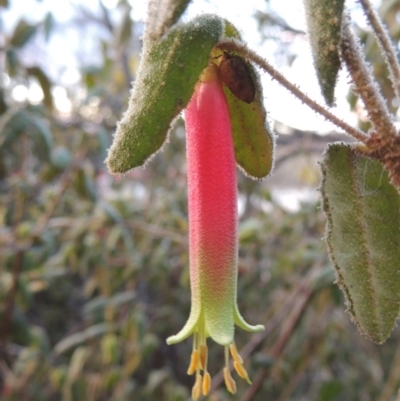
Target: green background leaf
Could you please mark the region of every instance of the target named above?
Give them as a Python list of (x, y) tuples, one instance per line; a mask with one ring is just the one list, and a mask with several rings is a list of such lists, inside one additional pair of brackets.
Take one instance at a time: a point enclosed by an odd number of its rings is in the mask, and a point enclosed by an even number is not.
[(23, 19), (21, 19), (18, 23), (14, 30), (14, 31), (10, 39), (10, 45), (15, 48), (20, 48), (22, 47), (33, 37), (37, 30), (37, 26), (28, 23)]
[(44, 98), (44, 103), (49, 110), (52, 111), (54, 106), (53, 101), (53, 97), (51, 92), (52, 86), (51, 82), (49, 78), (43, 69), (38, 66), (26, 67), (26, 71), (28, 75), (36, 78), (40, 85), (43, 92)]

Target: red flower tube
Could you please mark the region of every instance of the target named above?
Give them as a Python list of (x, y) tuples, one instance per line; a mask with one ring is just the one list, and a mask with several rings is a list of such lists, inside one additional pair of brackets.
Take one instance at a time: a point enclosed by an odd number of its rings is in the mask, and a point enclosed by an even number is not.
[(191, 396), (196, 400), (201, 394), (206, 395), (210, 389), (211, 379), (207, 369), (207, 349), (206, 340), (208, 336), (225, 347), (225, 362), (224, 375), (226, 386), (231, 393), (236, 392), (236, 385), (229, 371), (229, 349), (233, 357), (235, 369), (241, 377), (250, 382), (234, 343), (234, 324), (248, 331), (260, 331), (264, 329), (263, 325), (251, 326), (246, 323), (238, 311), (236, 298), (237, 294), (238, 224), (236, 166), (228, 105), (217, 72), (216, 64), (211, 63), (203, 72), (185, 113), (187, 140), (186, 139), (188, 184), (189, 228), (190, 272), (192, 301), (191, 312), (188, 320), (180, 333), (167, 339), (168, 345), (179, 342), (194, 334), (194, 346), (188, 373), (197, 375)]

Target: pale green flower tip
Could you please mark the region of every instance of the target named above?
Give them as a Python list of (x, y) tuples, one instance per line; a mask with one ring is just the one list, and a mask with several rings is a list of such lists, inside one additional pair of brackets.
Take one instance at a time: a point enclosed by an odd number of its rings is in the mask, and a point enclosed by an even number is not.
[(260, 325), (251, 325), (244, 321), (245, 320), (238, 322), (239, 321), (235, 321), (236, 325), (246, 331), (251, 332), (261, 332), (265, 330), (265, 329), (264, 325), (258, 324)]
[(177, 335), (173, 335), (175, 336), (171, 336), (166, 339), (166, 343), (169, 345), (172, 345), (180, 342), (184, 340), (185, 338), (182, 337)]
[(264, 325), (251, 325), (247, 323), (241, 315), (238, 309), (237, 305), (235, 306), (234, 317), (234, 321), (236, 325), (246, 331), (251, 332), (260, 332), (265, 330), (265, 329)]
[(254, 329), (251, 330), (254, 332), (261, 332), (265, 330), (265, 326), (260, 324), (258, 325), (250, 326)]
[(167, 344), (170, 345), (175, 344), (181, 342), (186, 339), (191, 335), (192, 335), (199, 322), (200, 318), (200, 309), (197, 303), (193, 303), (190, 314), (188, 319), (182, 329), (175, 335), (171, 336), (166, 339)]
[(169, 345), (175, 344), (181, 342), (187, 338), (193, 333), (194, 329), (194, 325), (192, 326), (190, 326), (186, 325), (178, 334), (171, 336), (166, 339), (166, 343)]

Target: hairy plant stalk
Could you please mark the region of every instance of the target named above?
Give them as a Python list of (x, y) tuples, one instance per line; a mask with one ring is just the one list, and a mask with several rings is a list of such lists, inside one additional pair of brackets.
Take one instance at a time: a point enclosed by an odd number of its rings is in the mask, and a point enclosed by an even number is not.
[(264, 59), (246, 46), (237, 42), (230, 40), (226, 41), (223, 41), (218, 44), (218, 49), (237, 52), (255, 63), (301, 101), (326, 119), (345, 131), (345, 132), (361, 142), (366, 143), (368, 136), (360, 130), (351, 126), (330, 112), (315, 101), (310, 98), (305, 94), (295, 85), (289, 81), (270, 64)]
[(158, 41), (179, 18), (189, 4), (190, 0), (148, 0), (148, 7), (146, 24), (146, 28), (144, 36), (144, 41), (150, 40), (154, 42)]
[(388, 66), (393, 88), (398, 99), (400, 99), (400, 67), (397, 56), (397, 52), (393, 44), (387, 31), (383, 25), (378, 15), (372, 6), (369, 0), (359, 0), (363, 8), (365, 15), (375, 34), (378, 44), (382, 50), (382, 54), (387, 65)]
[(149, 0), (147, 8), (146, 28), (144, 34), (144, 43), (147, 43), (148, 41), (155, 42), (161, 38), (166, 29), (164, 21), (164, 17), (166, 10), (165, 3), (161, 2), (161, 4), (156, 0)]
[(350, 28), (350, 24), (348, 20), (344, 20), (342, 29), (341, 52), (342, 57), (353, 80), (355, 85), (355, 90), (360, 96), (364, 103), (365, 107), (368, 112), (369, 118), (375, 129), (377, 134), (382, 138), (388, 138), (396, 135), (396, 130), (393, 124), (392, 119), (378, 86), (373, 79), (373, 73), (370, 67), (366, 62), (354, 35)]

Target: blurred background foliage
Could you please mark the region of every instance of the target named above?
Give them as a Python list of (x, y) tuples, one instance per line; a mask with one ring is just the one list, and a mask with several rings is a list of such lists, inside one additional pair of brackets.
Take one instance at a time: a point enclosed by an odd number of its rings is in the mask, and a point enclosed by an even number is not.
[[(110, 177), (103, 162), (117, 121), (126, 107), (131, 82), (137, 69), (143, 27), (132, 20), (130, 2), (121, 0), (113, 13), (100, 2), (98, 12), (79, 6), (72, 24), (84, 36), (93, 25), (107, 33), (98, 37), (99, 63), (82, 65), (78, 85), (63, 88), (70, 107), (68, 113), (57, 107), (57, 84), (33, 55), (39, 40), (45, 45), (58, 26), (51, 12), (42, 20), (33, 22), (21, 17), (10, 32), (1, 31), (0, 55), (3, 74), (0, 89), (0, 395), (1, 401), (97, 401), (154, 400), (177, 401), (189, 399), (193, 378), (185, 375), (191, 350), (190, 341), (168, 348), (164, 339), (179, 330), (188, 317), (190, 302), (188, 267), (186, 186), (183, 121), (178, 120), (163, 151), (155, 156), (145, 169), (138, 169), (122, 177)], [(323, 242), (325, 220), (314, 195), (291, 211), (283, 206), (276, 194), (282, 184), (300, 191), (307, 188), (315, 195), (318, 184), (318, 171), (315, 163), (327, 141), (335, 139), (335, 134), (323, 139), (312, 133), (304, 133), (285, 127), (292, 135), (279, 136), (276, 175), (262, 182), (249, 181), (239, 173), (240, 223), (239, 307), (248, 322), (266, 324), (265, 333), (253, 335), (238, 330), (237, 342), (254, 383), (251, 387), (239, 382), (237, 397), (231, 397), (221, 385), (222, 347), (210, 345), (210, 368), (214, 378), (211, 400), (307, 400), (330, 401), (340, 400), (385, 401), (400, 399), (397, 393), (400, 382), (400, 334), (397, 329), (384, 345), (378, 346), (361, 337), (345, 312), (342, 295), (334, 283), (334, 276)], [(275, 16), (267, 7), (256, 14), (264, 39), (280, 42), (283, 35), (305, 35), (285, 24), (284, 16)], [(388, 99), (393, 99), (383, 66), (377, 58), (376, 47), (368, 32), (360, 31), (370, 59), (377, 62), (375, 70)], [(400, 1), (386, 0), (381, 5), (383, 17), (397, 41), (400, 36), (398, 17)], [(41, 87), (42, 97), (37, 101), (16, 99), (14, 88), (34, 85)], [(281, 50), (289, 64), (293, 59), (286, 41)], [(2, 0), (0, 12), (12, 7), (12, 2)]]

